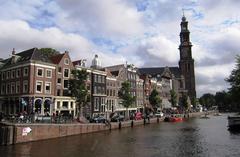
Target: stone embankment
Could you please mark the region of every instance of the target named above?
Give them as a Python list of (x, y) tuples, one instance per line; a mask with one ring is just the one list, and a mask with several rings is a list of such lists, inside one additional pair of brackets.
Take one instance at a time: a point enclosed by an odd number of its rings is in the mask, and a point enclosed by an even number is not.
[[(0, 126), (0, 145), (8, 145), (27, 142), (42, 140), (54, 138), (64, 137), (74, 135), (89, 133), (104, 131), (118, 129), (120, 129), (128, 127), (133, 127), (141, 125), (158, 123), (164, 120), (162, 119), (164, 118), (152, 118), (148, 121), (149, 120), (126, 121), (118, 123), (118, 122), (106, 124), (91, 123), (85, 124), (76, 123), (62, 124), (41, 124), (37, 123), (29, 124), (21, 124), (5, 123), (1, 123)], [(190, 113), (189, 115), (185, 115), (185, 117), (195, 117), (200, 116), (205, 113)]]

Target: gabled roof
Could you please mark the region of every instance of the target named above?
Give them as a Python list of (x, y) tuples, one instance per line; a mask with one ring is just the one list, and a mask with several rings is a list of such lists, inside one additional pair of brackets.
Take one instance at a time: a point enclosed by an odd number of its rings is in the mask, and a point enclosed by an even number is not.
[[(143, 75), (150, 75), (154, 77), (155, 77), (159, 74), (162, 75), (166, 67), (149, 67), (145, 68), (138, 68), (139, 73)], [(174, 76), (177, 78), (180, 78), (181, 77), (181, 73), (179, 68), (177, 67), (168, 67), (171, 73), (175, 75)]]
[[(37, 48), (33, 48), (26, 50), (19, 53), (13, 54), (12, 57), (9, 58), (2, 61), (1, 61), (4, 65), (0, 68), (2, 68), (16, 64), (21, 64), (22, 62), (31, 61), (29, 60), (39, 61), (43, 62), (57, 64), (55, 63), (59, 61), (59, 58), (65, 54), (58, 54), (57, 52), (51, 53), (43, 52), (41, 51)], [(51, 57), (55, 58), (52, 60)], [(56, 60), (55, 57), (55, 55), (56, 56)], [(13, 60), (14, 58), (14, 62)]]
[(65, 54), (57, 54), (59, 55), (52, 56), (51, 59), (52, 63), (56, 64), (60, 64), (59, 63), (62, 59), (64, 55)]

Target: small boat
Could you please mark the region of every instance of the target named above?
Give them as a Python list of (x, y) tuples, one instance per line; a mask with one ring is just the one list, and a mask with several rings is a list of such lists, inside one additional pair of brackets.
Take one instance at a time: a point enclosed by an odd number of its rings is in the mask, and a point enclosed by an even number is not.
[(183, 118), (179, 116), (174, 115), (176, 116), (173, 115), (171, 116), (165, 117), (164, 121), (167, 122), (179, 122), (183, 121)]
[(183, 118), (181, 117), (170, 117), (170, 122), (179, 122), (183, 121)]
[(228, 117), (228, 125), (229, 129), (231, 129), (240, 128), (240, 114), (237, 115), (229, 116)]

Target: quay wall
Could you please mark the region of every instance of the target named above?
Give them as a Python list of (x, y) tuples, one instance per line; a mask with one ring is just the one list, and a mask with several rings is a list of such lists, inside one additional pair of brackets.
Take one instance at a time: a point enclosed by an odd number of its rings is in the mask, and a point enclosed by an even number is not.
[[(94, 123), (82, 124), (78, 123), (64, 124), (41, 124), (37, 123), (29, 124), (20, 124), (2, 123), (0, 126), (0, 145), (8, 145), (27, 142), (56, 138), (69, 136), (74, 135), (89, 133), (104, 131), (118, 129), (120, 129), (128, 127), (136, 127), (142, 125), (158, 123), (164, 120), (162, 119), (164, 118), (153, 118), (149, 119), (133, 121), (126, 121), (119, 123), (118, 122), (107, 124)], [(205, 113), (190, 113), (189, 115), (185, 115), (185, 117), (195, 117), (200, 116)]]

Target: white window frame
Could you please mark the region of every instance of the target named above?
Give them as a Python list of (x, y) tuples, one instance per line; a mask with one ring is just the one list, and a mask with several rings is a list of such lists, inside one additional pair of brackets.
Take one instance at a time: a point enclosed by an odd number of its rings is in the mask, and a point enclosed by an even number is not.
[(11, 75), (10, 71), (7, 71), (6, 74), (6, 79), (8, 79), (12, 76)]
[[(23, 83), (23, 93), (27, 93), (28, 91), (28, 80), (24, 80)], [(27, 89), (24, 88), (26, 83), (27, 87)]]
[[(10, 94), (11, 92), (11, 85), (12, 84), (8, 83), (6, 85), (6, 94)], [(8, 87), (9, 85), (9, 89), (8, 91)]]
[[(44, 69), (42, 68), (37, 67), (37, 70), (36, 75), (39, 77), (43, 77), (44, 75)], [(42, 75), (40, 75), (38, 74), (38, 70), (42, 70)]]
[[(51, 82), (45, 82), (45, 94), (51, 94)], [(48, 93), (46, 89), (47, 85), (48, 83), (50, 87), (50, 89)]]
[(99, 101), (99, 97), (94, 97), (94, 111), (99, 111), (99, 105), (100, 107)]
[[(52, 71), (53, 70), (49, 69), (44, 70), (47, 72), (45, 72), (46, 76), (44, 77), (48, 78), (52, 78)], [(50, 76), (47, 76), (48, 72), (50, 72)]]
[[(68, 68), (63, 68), (63, 77), (65, 78), (69, 78), (70, 76), (70, 69)], [(65, 70), (68, 70), (68, 77), (66, 77), (64, 76), (65, 72)]]
[[(64, 89), (68, 89), (69, 87), (69, 80), (65, 79), (63, 79), (63, 89)], [(66, 88), (65, 87), (65, 80), (68, 81), (68, 87)]]
[[(36, 93), (42, 93), (43, 91), (43, 81), (36, 81)], [(38, 83), (41, 83), (41, 91), (38, 91), (37, 88)]]
[[(57, 84), (60, 85), (62, 84), (62, 78), (58, 78), (57, 79)], [(60, 79), (61, 81), (59, 84), (58, 80)]]
[[(18, 81), (16, 82), (16, 93), (18, 94), (18, 93), (20, 93), (20, 81)], [(17, 89), (19, 89), (17, 90)], [(18, 88), (17, 88), (18, 87)]]
[[(60, 66), (57, 68), (58, 74), (61, 74), (62, 72), (62, 67)], [(61, 68), (61, 72), (59, 72), (59, 68)]]
[[(21, 73), (20, 69), (16, 69), (16, 76), (15, 74), (16, 78), (19, 78), (20, 76), (20, 71)], [(19, 76), (18, 74), (19, 71)]]
[(67, 65), (69, 65), (70, 60), (68, 59), (70, 58), (65, 58), (64, 60), (64, 64)]
[[(23, 72), (23, 76), (28, 76), (29, 74), (29, 67), (24, 67)], [(25, 73), (25, 70), (27, 70), (27, 73)]]
[(2, 79), (3, 81), (6, 77), (6, 73), (4, 72), (2, 72)]
[(1, 94), (5, 94), (6, 92), (6, 84), (1, 84)]
[[(10, 89), (10, 92), (11, 94), (14, 94), (16, 90), (16, 88), (15, 88), (15, 82), (11, 82), (11, 87), (10, 87), (11, 89)], [(12, 88), (12, 87), (14, 87)], [(13, 88), (14, 88), (14, 89)]]
[[(16, 71), (15, 70), (11, 70), (11, 77), (13, 80), (16, 76)], [(14, 76), (13, 77), (13, 75), (14, 75)]]

